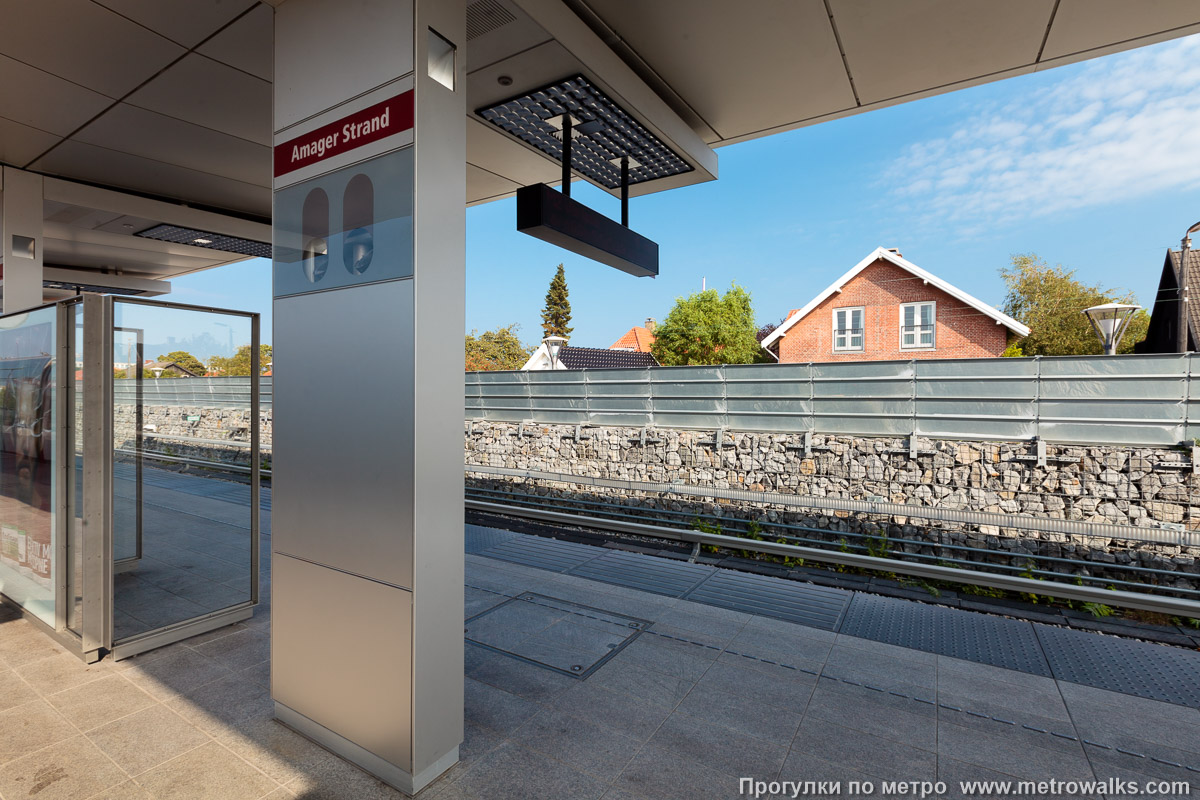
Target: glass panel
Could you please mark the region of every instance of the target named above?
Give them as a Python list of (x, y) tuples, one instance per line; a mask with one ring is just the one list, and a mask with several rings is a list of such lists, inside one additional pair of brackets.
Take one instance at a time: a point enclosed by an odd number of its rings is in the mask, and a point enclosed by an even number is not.
[(903, 308), (904, 314), (904, 326), (910, 327), (914, 324), (914, 319), (915, 307), (910, 305)]
[(925, 304), (921, 306), (921, 325), (928, 325), (932, 323), (933, 310), (934, 308), (933, 304)]
[[(207, 311), (143, 305), (114, 301), (114, 431), (114, 642), (251, 601), (250, 379), (251, 319)], [(260, 370), (271, 360), (262, 357)]]
[(55, 350), (57, 309), (52, 307), (0, 317), (0, 592), (49, 625), (55, 626), (54, 570), (56, 478), (53, 433), (56, 429), (55, 408)]

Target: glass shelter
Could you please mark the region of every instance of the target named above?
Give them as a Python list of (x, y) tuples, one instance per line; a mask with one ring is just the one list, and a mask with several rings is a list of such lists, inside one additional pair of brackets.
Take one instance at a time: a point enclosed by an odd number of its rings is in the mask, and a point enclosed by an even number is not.
[[(0, 317), (0, 596), (89, 662), (108, 654), (120, 659), (250, 617), (259, 595), (259, 376), (261, 372), (258, 315), (139, 299), (87, 295)], [(193, 351), (208, 357), (213, 368), (171, 354)]]

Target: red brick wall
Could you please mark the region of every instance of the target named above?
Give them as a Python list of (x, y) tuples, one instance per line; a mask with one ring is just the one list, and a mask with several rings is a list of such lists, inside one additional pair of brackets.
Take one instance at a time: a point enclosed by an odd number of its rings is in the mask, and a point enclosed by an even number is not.
[[(840, 293), (833, 294), (790, 329), (777, 344), (781, 363), (991, 357), (999, 357), (1006, 348), (1008, 328), (890, 262), (879, 260), (861, 272), (845, 285)], [(900, 303), (936, 301), (935, 349), (900, 349)], [(833, 310), (837, 308), (864, 306), (864, 351), (834, 353), (832, 344)]]

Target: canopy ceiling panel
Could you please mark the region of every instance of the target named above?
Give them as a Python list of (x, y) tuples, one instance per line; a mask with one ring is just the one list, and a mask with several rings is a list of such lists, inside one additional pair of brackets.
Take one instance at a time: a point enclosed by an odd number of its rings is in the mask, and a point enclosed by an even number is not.
[(112, 103), (112, 99), (49, 73), (8, 57), (0, 55), (0, 115), (13, 121), (63, 137), (69, 135)]
[(271, 184), (269, 147), (127, 104), (123, 103), (114, 107), (76, 136), (78, 141), (234, 180), (246, 180), (268, 189)]
[(189, 54), (127, 98), (130, 104), (269, 147), (271, 142), (271, 83), (201, 55)]
[[(88, 0), (1, 0), (0, 5), (0, 53), (49, 73), (113, 98), (122, 97), (186, 52), (182, 47), (149, 29)], [(169, 3), (184, 9), (189, 3)]]
[(649, 3), (630, 3), (625, 0), (593, 0), (589, 4), (719, 136), (706, 138), (710, 142), (855, 107), (855, 100), (823, 2), (797, 2), (793, 0), (758, 0), (750, 4), (713, 0), (659, 0)]
[(238, 19), (197, 48), (197, 52), (269, 82), (273, 79), (273, 12), (270, 6), (258, 4), (248, 13)]
[(1056, 0), (906, 0), (900, 3), (863, 3), (859, 0), (829, 0), (845, 52), (847, 62), (862, 104), (878, 103), (1025, 67), (1029, 72), (1037, 59)]
[(1060, 0), (1042, 55), (1042, 61), (1082, 55), (1088, 57), (1171, 38), (1197, 30), (1197, 22), (1200, 18), (1195, 0), (1159, 0), (1131, 3), (1124, 0)]
[(256, 0), (187, 0), (183, 3), (167, 2), (163, 0), (94, 0), (99, 4), (144, 27), (189, 49), (194, 47), (220, 29), (233, 17), (256, 5)]
[[(579, 74), (692, 168), (633, 186), (634, 196), (710, 179), (716, 176), (715, 147), (1001, 78), (1200, 32), (1200, 3), (1195, 0), (782, 0), (469, 0), (467, 11), (467, 203), (482, 202), (510, 195), (522, 185), (557, 182), (561, 173), (552, 153), (541, 152), (510, 129), (485, 123), (477, 113)], [(53, 223), (127, 237), (140, 226), (167, 222), (198, 230), (220, 230), (258, 242), (269, 240), (274, 8), (287, 0), (0, 0), (0, 162), (63, 178), (160, 198), (168, 204), (132, 212), (116, 194), (77, 206), (109, 210), (111, 219)], [(105, 245), (120, 251), (165, 247), (165, 243), (117, 248), (115, 241), (65, 239), (81, 264), (103, 263)], [(162, 251), (175, 270), (228, 261), (237, 254)], [(190, 218), (197, 208), (219, 210), (217, 217)], [(190, 206), (183, 219), (170, 219), (180, 203)]]

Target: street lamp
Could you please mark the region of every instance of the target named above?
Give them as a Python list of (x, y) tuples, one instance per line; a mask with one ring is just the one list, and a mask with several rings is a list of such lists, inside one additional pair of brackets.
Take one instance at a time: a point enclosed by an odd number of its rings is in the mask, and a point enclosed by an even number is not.
[(564, 337), (556, 335), (551, 335), (544, 338), (543, 341), (547, 348), (551, 363), (551, 369), (557, 369), (560, 350), (568, 340)]
[(1115, 303), (1109, 303), (1088, 308), (1084, 310), (1095, 332), (1102, 344), (1105, 355), (1115, 355), (1118, 345), (1134, 313), (1142, 308), (1138, 305)]
[(1188, 302), (1188, 268), (1187, 264), (1191, 243), (1190, 235), (1200, 229), (1200, 222), (1196, 222), (1188, 229), (1181, 242), (1180, 263), (1178, 280), (1179, 292), (1177, 342), (1178, 352), (1185, 354), (1188, 350), (1188, 325), (1189, 321)]

